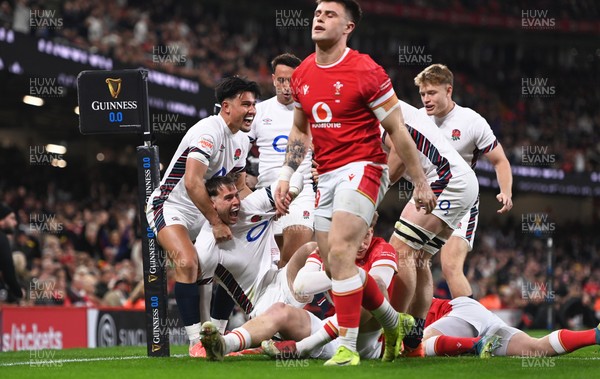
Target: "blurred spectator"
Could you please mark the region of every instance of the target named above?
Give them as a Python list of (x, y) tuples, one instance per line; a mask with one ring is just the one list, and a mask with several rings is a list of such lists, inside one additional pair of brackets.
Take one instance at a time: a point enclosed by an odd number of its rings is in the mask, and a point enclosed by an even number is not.
[(9, 303), (17, 303), (23, 296), (21, 285), (18, 281), (13, 260), (12, 249), (11, 244), (8, 238), (7, 234), (13, 234), (17, 223), (15, 216), (15, 212), (6, 204), (0, 202), (0, 303), (4, 302)]

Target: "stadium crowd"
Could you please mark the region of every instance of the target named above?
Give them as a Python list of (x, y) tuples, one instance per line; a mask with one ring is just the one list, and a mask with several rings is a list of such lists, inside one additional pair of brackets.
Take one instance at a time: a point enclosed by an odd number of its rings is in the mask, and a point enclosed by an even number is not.
[[(67, 187), (47, 180), (45, 190), (34, 191), (31, 186), (20, 185), (20, 169), (13, 167), (0, 180), (0, 199), (15, 211), (19, 225), (12, 237), (13, 259), (25, 297), (20, 303), (30, 305), (143, 307), (140, 239), (137, 235), (137, 204), (134, 190), (103, 191), (99, 186), (84, 199), (72, 195)], [(56, 5), (65, 27), (54, 30), (29, 28), (30, 10), (41, 9), (41, 3), (19, 0), (0, 3), (0, 23), (21, 32), (45, 35), (81, 48), (110, 56), (126, 65), (141, 65), (196, 79), (206, 86), (213, 87), (223, 77), (238, 74), (257, 81), (265, 88), (265, 99), (272, 90), (268, 61), (277, 53), (286, 50), (294, 33), (273, 34), (273, 19), (268, 25), (252, 17), (237, 25), (226, 22), (225, 13), (232, 10), (212, 4), (183, 9), (174, 1), (109, 1), (69, 0)], [(457, 85), (456, 101), (485, 115), (513, 164), (522, 164), (522, 146), (545, 145), (557, 156), (553, 167), (576, 173), (600, 171), (600, 138), (593, 130), (600, 122), (600, 94), (593, 86), (597, 79), (600, 56), (585, 57), (569, 48), (540, 48), (539, 58), (527, 58), (521, 53), (511, 62), (497, 58), (492, 50), (526, 49), (518, 43), (514, 46), (492, 46), (477, 54), (465, 47), (460, 66), (452, 67)], [(466, 270), (476, 297), (490, 309), (523, 309), (522, 327), (544, 327), (546, 306), (556, 307), (558, 323), (564, 327), (595, 326), (600, 316), (600, 240), (583, 225), (560, 225), (556, 232), (556, 260), (550, 289), (546, 276), (545, 249), (541, 240), (521, 233), (518, 225), (510, 217), (504, 225), (481, 225), (476, 237), (475, 250), (469, 257)], [(398, 41), (385, 53), (370, 51), (368, 41), (358, 36), (362, 50), (386, 67), (398, 94), (414, 105), (421, 104), (412, 78), (422, 67), (398, 65)], [(546, 77), (556, 88), (555, 96), (528, 98), (521, 93), (522, 77)], [(574, 19), (592, 19), (599, 14), (594, 1), (568, 2), (563, 14)], [(451, 56), (452, 47), (427, 42), (427, 51), (436, 61)], [(436, 2), (436, 8), (473, 9), (473, 0)], [(515, 16), (517, 11), (502, 2), (491, 2), (481, 12), (496, 11)], [(438, 273), (437, 297), (450, 297)], [(0, 289), (0, 303), (17, 301)], [(381, 228), (391, 230), (394, 220), (380, 219)], [(428, 7), (430, 1), (412, 0), (404, 2)], [(300, 45), (299, 57), (308, 54), (308, 44)], [(539, 59), (547, 59), (544, 73), (538, 70)], [(567, 89), (562, 83), (581, 83)]]
[[(53, 6), (41, 2), (21, 0), (14, 4), (4, 1), (0, 7), (0, 22), (18, 31), (50, 37), (83, 49), (113, 57), (125, 65), (134, 66), (140, 65), (195, 79), (212, 89), (221, 78), (237, 74), (258, 82), (267, 98), (272, 91), (269, 60), (280, 52), (290, 50), (300, 57), (308, 55), (311, 49), (299, 35), (303, 30), (276, 29), (274, 14), (264, 14), (252, 9), (234, 8), (231, 4), (197, 3), (188, 8), (174, 1), (141, 2), (72, 0)], [(548, 165), (569, 172), (582, 173), (600, 170), (600, 137), (592, 131), (600, 122), (600, 95), (592, 85), (598, 81), (600, 58), (598, 50), (577, 49), (568, 43), (561, 46), (547, 46), (516, 40), (511, 43), (495, 42), (469, 45), (461, 44), (458, 55), (454, 46), (430, 34), (417, 42), (433, 60), (449, 64), (457, 82), (455, 97), (459, 103), (477, 110), (484, 115), (503, 144), (511, 163), (523, 163), (523, 146), (543, 146), (556, 158)], [(398, 93), (412, 105), (421, 104), (412, 79), (422, 67), (398, 63), (398, 47), (416, 45), (391, 35), (384, 41), (375, 40), (373, 34), (364, 36), (356, 36), (357, 45), (387, 69)], [(545, 1), (520, 7), (499, 2), (488, 2), (484, 5), (465, 0), (436, 3), (435, 8), (462, 11), (474, 9), (480, 13), (492, 12), (520, 17), (519, 10), (532, 8), (549, 9)], [(598, 12), (598, 7), (593, 1), (563, 3), (559, 16), (573, 20), (588, 19)], [(60, 29), (30, 28), (30, 11), (54, 8), (64, 24)], [(521, 83), (528, 78), (548, 79), (544, 85), (551, 95), (546, 96), (528, 96)], [(244, 25), (227, 22), (228, 17), (243, 17), (242, 12), (250, 13), (254, 17), (244, 17)], [(422, 7), (433, 6), (427, 1), (409, 0), (402, 4)], [(528, 56), (525, 51), (534, 47), (537, 51), (536, 56)], [(381, 24), (390, 26), (393, 22), (384, 20)], [(565, 83), (579, 83), (567, 88)], [(493, 41), (490, 30), (488, 42)]]

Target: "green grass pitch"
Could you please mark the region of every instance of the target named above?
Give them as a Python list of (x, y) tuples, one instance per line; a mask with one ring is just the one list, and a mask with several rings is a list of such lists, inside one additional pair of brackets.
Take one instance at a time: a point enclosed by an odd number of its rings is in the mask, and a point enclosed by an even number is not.
[(232, 379), (265, 378), (300, 379), (324, 378), (331, 379), (437, 378), (441, 379), (460, 378), (542, 378), (546, 379), (581, 378), (598, 378), (600, 374), (600, 346), (592, 346), (564, 356), (531, 358), (494, 357), (488, 360), (470, 356), (456, 357), (441, 357), (417, 359), (398, 359), (392, 363), (363, 360), (359, 367), (322, 367), (323, 360), (274, 361), (265, 356), (227, 357), (224, 362), (211, 362), (187, 357), (187, 346), (171, 346), (171, 358), (147, 358), (145, 347), (127, 347), (10, 352), (0, 352), (0, 378), (32, 378), (91, 379), (96, 378), (155, 379), (164, 378), (177, 379), (181, 378)]

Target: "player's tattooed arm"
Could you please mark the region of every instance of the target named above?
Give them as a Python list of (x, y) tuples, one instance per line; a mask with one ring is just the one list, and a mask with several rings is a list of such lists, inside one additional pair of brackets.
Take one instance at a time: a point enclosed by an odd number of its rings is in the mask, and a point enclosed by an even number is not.
[(304, 158), (307, 152), (305, 144), (299, 139), (290, 139), (287, 145), (286, 152), (286, 158), (284, 164), (290, 167), (295, 171), (297, 170)]

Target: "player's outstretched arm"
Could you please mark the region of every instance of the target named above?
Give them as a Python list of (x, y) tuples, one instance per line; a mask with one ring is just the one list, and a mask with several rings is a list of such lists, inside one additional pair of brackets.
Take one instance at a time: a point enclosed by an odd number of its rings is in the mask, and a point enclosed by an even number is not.
[(204, 163), (194, 159), (187, 159), (186, 165), (186, 169), (184, 178), (186, 191), (194, 204), (203, 214), (213, 228), (213, 233), (216, 241), (221, 242), (232, 239), (232, 234), (228, 226), (222, 222), (216, 211), (212, 205), (212, 202), (208, 194), (205, 186), (204, 177), (208, 168)]
[(504, 213), (509, 211), (513, 208), (512, 197), (512, 184), (513, 180), (511, 166), (501, 145), (499, 143), (496, 147), (485, 155), (493, 165), (496, 172), (497, 180), (500, 188), (500, 192), (496, 197), (498, 201), (502, 204), (502, 208), (497, 211), (497, 213)]
[(386, 135), (385, 141), (383, 141), (389, 152), (388, 155), (388, 164), (389, 170), (390, 184), (396, 183), (404, 174), (406, 170), (406, 167), (396, 152), (394, 147), (389, 138), (388, 139)]
[(292, 128), (289, 135), (284, 164), (281, 170), (275, 196), (276, 206), (278, 211), (283, 214), (287, 214), (292, 197), (289, 193), (289, 184), (291, 176), (298, 168), (305, 157), (310, 147), (311, 140), (308, 125), (308, 121), (302, 110), (296, 108), (294, 111), (294, 119)]
[(381, 123), (382, 126), (386, 131), (400, 158), (404, 163), (409, 174), (413, 180), (414, 190), (413, 195), (417, 209), (424, 208), (428, 214), (436, 207), (436, 198), (427, 182), (423, 169), (420, 163), (416, 146), (404, 124), (404, 119), (400, 107), (396, 106)]

